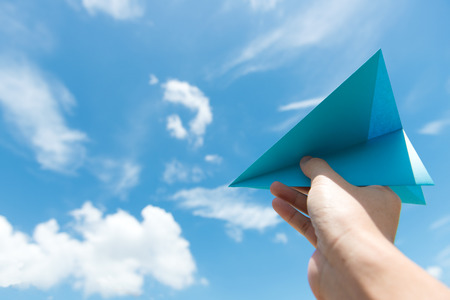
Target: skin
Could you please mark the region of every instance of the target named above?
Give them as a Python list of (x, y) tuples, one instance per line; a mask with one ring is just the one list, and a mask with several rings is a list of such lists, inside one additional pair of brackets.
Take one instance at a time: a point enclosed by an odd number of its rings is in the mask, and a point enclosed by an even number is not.
[(319, 299), (450, 299), (449, 289), (403, 255), (393, 244), (398, 225), (401, 207), (401, 202), (398, 196), (387, 187), (377, 186), (358, 187), (350, 184), (340, 176), (323, 160), (318, 158), (304, 157), (300, 164), (303, 173), (311, 179), (311, 188), (291, 188), (279, 182), (274, 182), (271, 186), (271, 193), (276, 197), (273, 201), (273, 207), (278, 214), (294, 228), (307, 238), (316, 249), (310, 260), (308, 268), (308, 279), (314, 295)]

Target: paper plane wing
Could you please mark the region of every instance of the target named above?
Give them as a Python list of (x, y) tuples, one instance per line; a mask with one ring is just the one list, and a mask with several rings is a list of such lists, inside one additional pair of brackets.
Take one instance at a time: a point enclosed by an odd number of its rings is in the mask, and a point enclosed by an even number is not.
[(268, 189), (273, 181), (279, 181), (290, 186), (310, 186), (310, 180), (300, 171), (299, 160), (306, 155), (323, 158), (344, 178), (351, 183), (358, 186), (375, 185), (383, 185), (390, 186), (399, 195), (403, 202), (425, 204), (420, 185), (433, 185), (432, 180), (405, 133), (402, 126), (382, 54), (380, 50), (372, 57), (274, 145), (257, 160), (234, 181), (229, 185), (233, 187), (246, 187)]

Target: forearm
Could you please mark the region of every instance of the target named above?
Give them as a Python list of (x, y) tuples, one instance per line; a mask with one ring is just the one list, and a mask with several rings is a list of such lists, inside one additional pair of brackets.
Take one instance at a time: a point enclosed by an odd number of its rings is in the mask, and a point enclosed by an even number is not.
[(392, 243), (383, 238), (364, 237), (359, 239), (360, 244), (352, 253), (345, 258), (341, 259), (339, 265), (344, 275), (353, 286), (354, 291), (360, 299), (450, 299), (450, 290), (444, 285), (435, 279), (400, 252)]

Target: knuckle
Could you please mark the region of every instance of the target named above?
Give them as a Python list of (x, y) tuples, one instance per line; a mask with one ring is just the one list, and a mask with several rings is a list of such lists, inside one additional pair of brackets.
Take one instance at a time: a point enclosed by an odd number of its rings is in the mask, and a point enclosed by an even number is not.
[(304, 236), (307, 233), (310, 228), (311, 224), (306, 219), (305, 221), (300, 224), (299, 224), (298, 228), (299, 232), (303, 234)]
[(380, 192), (381, 194), (390, 204), (393, 207), (398, 210), (401, 209), (401, 200), (400, 198), (389, 186), (374, 185), (370, 187), (375, 190)]

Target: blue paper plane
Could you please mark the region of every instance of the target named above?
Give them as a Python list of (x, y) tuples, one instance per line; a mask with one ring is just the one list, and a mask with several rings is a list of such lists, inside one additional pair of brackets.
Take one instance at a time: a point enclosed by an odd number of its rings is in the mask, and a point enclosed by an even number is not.
[(312, 111), (258, 159), (235, 180), (229, 186), (268, 189), (273, 181), (279, 181), (289, 186), (306, 187), (310, 186), (310, 179), (303, 174), (298, 164), (302, 157), (308, 155), (325, 159), (333, 169), (349, 182), (358, 186), (377, 185), (390, 186), (399, 196), (404, 203), (425, 204), (421, 185), (433, 185), (433, 181), (404, 131), (398, 112), (381, 49), (326, 98)]

